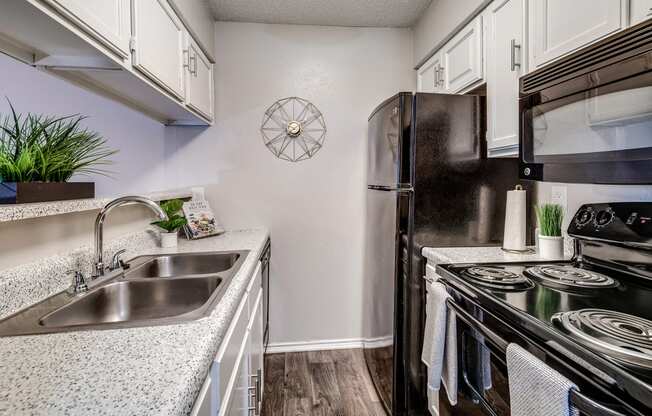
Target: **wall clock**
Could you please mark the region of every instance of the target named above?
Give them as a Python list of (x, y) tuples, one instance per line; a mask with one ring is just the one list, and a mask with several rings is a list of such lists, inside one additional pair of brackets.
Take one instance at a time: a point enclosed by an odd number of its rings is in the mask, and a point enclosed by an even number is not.
[(314, 156), (322, 147), (326, 137), (326, 125), (323, 115), (310, 101), (297, 97), (288, 97), (277, 101), (265, 111), (261, 128), (261, 132), (265, 146), (278, 158), (286, 161), (295, 162), (306, 160)]

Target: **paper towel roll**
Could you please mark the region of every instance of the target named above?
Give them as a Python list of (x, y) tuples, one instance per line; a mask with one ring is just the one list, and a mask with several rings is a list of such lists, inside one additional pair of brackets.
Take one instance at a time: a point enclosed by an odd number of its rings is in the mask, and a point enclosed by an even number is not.
[(518, 184), (515, 189), (507, 192), (506, 205), (506, 212), (504, 233), (503, 248), (507, 250), (515, 250), (522, 251), (526, 249), (526, 214), (527, 210), (526, 203), (526, 191)]

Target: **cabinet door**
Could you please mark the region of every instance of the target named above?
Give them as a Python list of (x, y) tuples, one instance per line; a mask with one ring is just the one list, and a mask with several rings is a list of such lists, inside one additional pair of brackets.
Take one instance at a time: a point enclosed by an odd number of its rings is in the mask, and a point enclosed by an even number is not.
[(186, 61), (185, 65), (186, 71), (185, 76), (187, 81), (186, 96), (186, 102), (189, 107), (196, 111), (209, 120), (213, 121), (214, 115), (213, 65), (208, 59), (191, 36), (187, 35), (187, 40), (185, 54)]
[(252, 396), (252, 404), (256, 408), (255, 415), (260, 414), (264, 388), (264, 346), (263, 301), (263, 293), (259, 290), (255, 308), (253, 310), (250, 326), (250, 376), (254, 394)]
[(487, 15), (488, 20), (487, 73), (488, 119), (488, 132), (487, 137), (489, 149), (513, 147), (518, 145), (519, 137), (519, 111), (518, 107), (519, 89), (519, 77), (524, 73), (523, 33), (524, 7), (523, 0), (498, 0), (493, 2)]
[(630, 0), (630, 25), (635, 25), (647, 19), (652, 18), (652, 0)]
[(246, 337), (243, 341), (243, 347), (240, 354), (238, 364), (237, 371), (234, 376), (231, 387), (227, 389), (224, 404), (219, 414), (221, 416), (250, 416), (250, 401), (251, 393), (250, 388), (249, 347), (250, 341), (248, 332)]
[(623, 24), (622, 18), (625, 0), (538, 0), (530, 2), (531, 46), (530, 44), (532, 69), (539, 67), (552, 60), (600, 39), (622, 28)]
[(133, 66), (159, 85), (181, 100), (185, 98), (184, 89), (184, 30), (182, 24), (169, 5), (166, 0), (133, 0), (133, 23), (135, 42), (133, 54)]
[(113, 52), (126, 59), (129, 55), (129, 45), (131, 33), (130, 22), (130, 0), (44, 0), (49, 4)]
[(200, 391), (193, 407), (191, 411), (190, 416), (211, 416), (212, 385), (212, 381), (211, 374), (209, 373)]
[(419, 68), (417, 72), (417, 92), (432, 93), (439, 92), (443, 92), (443, 77), (441, 76), (443, 71), (442, 65), (441, 54), (437, 53)]
[(443, 76), (444, 90), (449, 93), (454, 93), (458, 92), (483, 78), (482, 53), (482, 17), (479, 16), (463, 29), (448, 42), (443, 48), (442, 54), (444, 71)]

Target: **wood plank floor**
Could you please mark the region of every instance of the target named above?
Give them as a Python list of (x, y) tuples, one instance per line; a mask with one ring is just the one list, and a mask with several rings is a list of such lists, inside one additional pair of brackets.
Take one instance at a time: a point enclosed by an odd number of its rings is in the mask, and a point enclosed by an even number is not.
[(373, 386), (365, 363), (362, 350), (357, 349), (277, 354), (270, 354), (265, 357), (265, 389), (262, 416), (268, 416), (385, 416), (386, 414)]

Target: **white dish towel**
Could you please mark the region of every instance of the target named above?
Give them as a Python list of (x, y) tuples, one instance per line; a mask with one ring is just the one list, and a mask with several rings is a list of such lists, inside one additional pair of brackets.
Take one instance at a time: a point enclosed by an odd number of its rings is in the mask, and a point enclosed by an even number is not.
[(446, 300), (450, 297), (444, 285), (435, 281), (429, 285), (426, 303), (426, 322), (424, 334), (424, 342), (421, 359), (428, 368), (428, 405), (431, 415), (439, 416), (439, 391), (442, 381), (448, 398), (452, 405), (457, 404), (457, 362), (456, 321), (454, 312), (448, 311)]
[(512, 343), (507, 346), (507, 362), (510, 398), (511, 416), (578, 416), (579, 412), (570, 405), (570, 391), (578, 388), (575, 384), (551, 368), (521, 347)]

